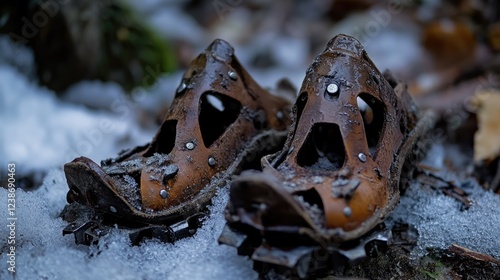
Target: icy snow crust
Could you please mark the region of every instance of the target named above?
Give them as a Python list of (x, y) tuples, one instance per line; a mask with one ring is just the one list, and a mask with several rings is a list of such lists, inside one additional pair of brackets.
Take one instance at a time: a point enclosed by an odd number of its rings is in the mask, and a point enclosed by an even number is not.
[(98, 162), (103, 158), (116, 156), (117, 152), (126, 145), (132, 143), (145, 143), (151, 140), (153, 133), (141, 130), (135, 121), (131, 121), (134, 117), (101, 112), (92, 111), (84, 107), (65, 103), (57, 99), (53, 92), (39, 87), (34, 83), (30, 81), (15, 69), (9, 66), (0, 64), (0, 115), (1, 125), (0, 166), (6, 166), (8, 160), (18, 162), (18, 172), (28, 173), (47, 169), (54, 166), (59, 166), (79, 156), (86, 156)]
[[(140, 246), (131, 246), (128, 237), (117, 229), (101, 239), (99, 245), (90, 247), (74, 244), (73, 236), (62, 236), (62, 230), (67, 224), (57, 216), (66, 204), (65, 197), (67, 189), (64, 173), (59, 169), (54, 169), (47, 175), (41, 188), (31, 192), (17, 191), (17, 259), (16, 266), (18, 279), (190, 279), (257, 279), (257, 273), (252, 270), (252, 262), (245, 258), (239, 257), (233, 247), (217, 245), (217, 239), (224, 225), (223, 211), (228, 199), (227, 188), (222, 189), (214, 198), (210, 216), (194, 236), (181, 240), (174, 244), (167, 244), (154, 240), (147, 241)], [(2, 239), (0, 263), (4, 266), (7, 262), (6, 245)], [(11, 274), (5, 269), (0, 269), (0, 279), (11, 279)], [(4, 207), (1, 208), (0, 221), (7, 221), (7, 214)], [(0, 236), (8, 236), (7, 227), (3, 226), (0, 229)], [(0, 197), (7, 197), (7, 190), (0, 187)]]
[(389, 218), (389, 220), (399, 220), (416, 226), (419, 234), (416, 248), (411, 252), (411, 256), (415, 259), (426, 254), (428, 248), (435, 248), (444, 249), (454, 244), (479, 252), (491, 255), (500, 260), (500, 242), (499, 238), (500, 228), (500, 196), (490, 192), (486, 192), (474, 181), (469, 181), (462, 188), (469, 194), (469, 198), (473, 204), (468, 210), (462, 210), (461, 203), (453, 198), (444, 195), (439, 191), (435, 191), (428, 187), (421, 187), (417, 184), (412, 185), (407, 192), (401, 199), (398, 207)]
[[(18, 163), (17, 172), (25, 174), (46, 171), (55, 166), (61, 166), (79, 156), (85, 156), (99, 163), (103, 159), (116, 157), (120, 150), (146, 144), (153, 138), (157, 128), (149, 123), (141, 127), (138, 122), (144, 114), (154, 115), (163, 110), (171, 101), (180, 79), (181, 72), (160, 77), (157, 84), (148, 89), (137, 89), (131, 97), (127, 97), (119, 84), (96, 81), (84, 81), (71, 87), (64, 97), (67, 102), (59, 100), (54, 92), (39, 86), (33, 77), (35, 65), (32, 51), (21, 46), (14, 50), (7, 36), (0, 36), (0, 121), (1, 129), (0, 136), (0, 166), (5, 166), (9, 160)], [(7, 171), (0, 168), (0, 176)], [(102, 110), (92, 110), (87, 107), (97, 108)]]

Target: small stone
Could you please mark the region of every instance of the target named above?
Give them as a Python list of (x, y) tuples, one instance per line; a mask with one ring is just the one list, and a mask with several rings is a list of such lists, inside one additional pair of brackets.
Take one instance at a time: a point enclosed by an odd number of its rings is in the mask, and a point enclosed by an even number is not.
[(109, 209), (111, 212), (116, 213), (117, 211), (117, 210), (114, 206), (110, 206)]
[(237, 73), (231, 70), (229, 72), (228, 70), (228, 75), (232, 80), (236, 80), (238, 77)]

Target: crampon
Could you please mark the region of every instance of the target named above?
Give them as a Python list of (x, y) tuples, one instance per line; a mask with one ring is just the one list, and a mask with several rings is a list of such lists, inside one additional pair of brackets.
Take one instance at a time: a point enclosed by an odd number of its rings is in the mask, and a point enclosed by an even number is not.
[(206, 207), (218, 188), (227, 184), (232, 177), (266, 154), (277, 151), (286, 138), (286, 130), (290, 122), (289, 114), (291, 105), (288, 100), (273, 95), (260, 87), (250, 76), (238, 61), (231, 46), (222, 40), (215, 40), (205, 51), (195, 58), (186, 72), (177, 90), (172, 104), (160, 128), (151, 143), (122, 152), (117, 158), (103, 161), (100, 166), (88, 158), (80, 157), (65, 165), (64, 169), (69, 188), (67, 199), (70, 204), (62, 215), (70, 224), (64, 229), (63, 234), (74, 234), (76, 243), (91, 244), (115, 225), (129, 232), (132, 241), (137, 244), (143, 237), (154, 237), (171, 242), (194, 233), (204, 215)]
[(319, 55), (308, 70), (293, 110), (292, 126), (282, 151), (261, 158), (262, 172), (245, 172), (231, 184), (229, 202), (226, 212), (227, 225), (218, 241), (238, 248), (238, 254), (250, 256), (262, 273), (270, 267), (304, 278), (342, 264), (355, 264), (367, 256), (373, 256), (387, 247), (392, 234), (382, 225), (385, 219), (399, 202), (399, 198), (412, 167), (423, 156), (421, 139), (434, 123), (432, 114), (419, 110), (408, 93), (405, 85), (396, 81), (389, 72), (381, 73), (367, 55), (363, 47), (356, 39), (345, 35), (338, 35), (329, 42), (324, 52)]

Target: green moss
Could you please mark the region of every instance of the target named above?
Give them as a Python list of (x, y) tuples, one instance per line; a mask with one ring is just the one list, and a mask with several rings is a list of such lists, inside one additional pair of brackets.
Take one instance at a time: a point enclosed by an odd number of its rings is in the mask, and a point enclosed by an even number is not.
[(441, 280), (446, 279), (447, 272), (449, 269), (443, 264), (438, 260), (434, 259), (426, 258), (424, 258), (423, 262), (424, 262), (420, 270), (419, 269), (419, 274), (423, 275), (424, 276), (428, 279)]
[[(148, 88), (164, 73), (172, 72), (177, 66), (175, 56), (169, 43), (160, 36), (149, 26), (142, 19), (137, 13), (120, 0), (86, 1), (70, 1), (58, 5), (59, 12), (48, 15), (42, 7), (40, 1), (27, 0), (0, 2), (0, 32), (9, 35), (12, 41), (12, 46), (25, 45), (33, 49), (37, 68), (37, 73), (40, 83), (58, 92), (62, 92), (73, 84), (83, 80), (94, 80), (113, 81), (122, 85), (125, 90), (129, 91), (138, 86)], [(37, 13), (44, 13), (47, 17), (47, 24), (36, 28), (32, 37), (23, 37), (24, 18), (31, 22)]]
[(101, 59), (99, 70), (99, 74), (104, 80), (113, 79), (113, 75), (117, 75), (116, 70), (122, 69), (121, 78), (121, 83), (125, 89), (130, 91), (135, 87), (139, 86), (147, 88), (151, 86), (162, 73), (168, 73), (174, 71), (177, 65), (171, 46), (146, 24), (143, 22), (135, 12), (120, 1), (116, 0), (108, 1), (108, 6), (101, 8), (102, 28), (102, 46), (105, 51)]

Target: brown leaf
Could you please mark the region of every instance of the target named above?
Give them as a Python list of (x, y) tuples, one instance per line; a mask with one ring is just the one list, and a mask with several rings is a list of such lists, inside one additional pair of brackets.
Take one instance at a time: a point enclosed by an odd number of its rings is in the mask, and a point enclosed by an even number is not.
[(472, 104), (477, 108), (478, 130), (475, 134), (474, 139), (474, 161), (477, 162), (485, 161), (487, 163), (492, 161), (497, 158), (500, 154), (500, 90), (484, 90), (476, 93), (472, 100)]

